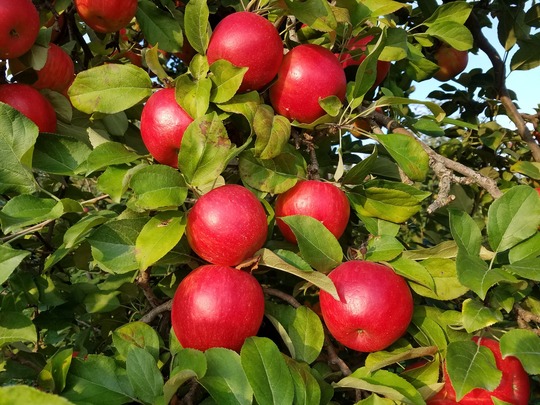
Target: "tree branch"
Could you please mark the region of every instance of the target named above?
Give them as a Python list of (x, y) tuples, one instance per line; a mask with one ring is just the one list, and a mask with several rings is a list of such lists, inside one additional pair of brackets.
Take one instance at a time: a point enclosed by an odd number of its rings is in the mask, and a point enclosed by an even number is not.
[(140, 273), (136, 280), (137, 285), (142, 289), (143, 293), (150, 304), (154, 308), (158, 307), (161, 302), (156, 296), (150, 284), (150, 268), (145, 270), (140, 272)]
[(504, 63), (499, 54), (482, 32), (479, 21), (474, 13), (471, 13), (466, 23), (467, 28), (471, 31), (476, 44), (489, 58), (493, 66), (495, 78), (495, 84), (499, 99), (504, 107), (508, 116), (514, 123), (520, 136), (527, 144), (531, 151), (533, 158), (536, 162), (540, 162), (540, 147), (535, 141), (523, 118), (511, 98), (507, 88), (505, 78), (506, 76)]
[(172, 299), (154, 308), (144, 315), (140, 320), (141, 322), (148, 323), (152, 322), (157, 316), (164, 312), (171, 311), (172, 307)]

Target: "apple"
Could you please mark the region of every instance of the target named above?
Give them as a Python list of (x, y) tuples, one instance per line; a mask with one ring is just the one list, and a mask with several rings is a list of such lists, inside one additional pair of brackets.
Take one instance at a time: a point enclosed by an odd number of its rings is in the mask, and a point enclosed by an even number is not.
[(405, 333), (412, 318), (413, 310), (413, 298), (407, 282), (390, 268), (384, 265), (366, 261), (354, 260), (343, 263), (330, 272), (328, 276), (333, 282), (341, 300), (335, 300), (328, 292), (320, 291), (320, 302), (323, 319), (330, 333), (338, 342), (351, 349), (363, 352), (373, 352), (385, 349), (393, 343)]
[(75, 7), (81, 19), (91, 28), (96, 32), (105, 33), (110, 33), (115, 32), (126, 26), (132, 20), (136, 13), (138, 4), (138, 0), (74, 0)]
[(186, 233), (188, 242), (193, 251), (203, 259), (213, 264), (229, 266), (234, 266), (251, 257), (264, 245), (267, 235), (267, 220), (265, 211), (262, 204), (253, 193), (243, 186), (232, 184), (228, 184), (214, 189), (200, 197), (189, 211), (187, 219)]
[(447, 81), (455, 77), (465, 69), (468, 63), (468, 51), (460, 51), (453, 48), (444, 42), (435, 52), (434, 57), (439, 69), (434, 75), (435, 78), (440, 81)]
[(190, 272), (180, 283), (173, 297), (171, 313), (171, 321), (174, 333), (182, 346), (203, 351), (215, 347), (221, 347), (239, 351), (246, 338), (256, 335), (262, 323), (265, 306), (263, 289), (254, 276), (245, 271), (226, 266), (214, 265), (203, 265)]
[(39, 91), (28, 85), (24, 84), (15, 83), (13, 84), (4, 84), (0, 85), (0, 101), (9, 105), (23, 114), (35, 123), (38, 127), (40, 132), (56, 132), (57, 120), (55, 110), (51, 104)]
[[(367, 56), (366, 50), (369, 43), (375, 38), (372, 34), (361, 38), (357, 37), (351, 38), (346, 45), (347, 52), (342, 53), (340, 56), (340, 61), (346, 73), (350, 72), (353, 80), (355, 76), (357, 68), (365, 59)], [(373, 89), (383, 82), (388, 74), (391, 64), (390, 62), (378, 60), (377, 63), (377, 67), (376, 78), (372, 88)], [(358, 51), (362, 51), (362, 54), (357, 55)]]
[(40, 21), (38, 12), (31, 0), (0, 0), (0, 59), (5, 59), (16, 58), (26, 53), (33, 45), (38, 35), (40, 27)]
[(318, 220), (337, 238), (341, 237), (347, 226), (350, 214), (350, 205), (346, 195), (343, 191), (332, 183), (315, 180), (304, 180), (297, 183), (297, 184), (277, 197), (275, 205), (276, 224), (285, 238), (292, 243), (296, 243), (296, 237), (290, 228), (281, 218), (293, 215), (306, 215)]
[(193, 120), (183, 108), (176, 101), (174, 88), (165, 88), (157, 91), (150, 96), (142, 110), (140, 130), (143, 142), (150, 153), (158, 162), (176, 168), (178, 164), (178, 154), (184, 132)]
[(295, 120), (302, 123), (311, 123), (325, 114), (318, 101), (330, 96), (335, 96), (344, 101), (346, 90), (346, 80), (345, 73), (337, 57), (330, 51), (322, 46), (314, 44), (304, 44), (297, 46), (286, 54), (279, 69), (277, 79), (270, 88), (269, 93), (271, 104), (277, 113), (286, 117), (291, 120)]
[(56, 91), (63, 94), (66, 94), (67, 90), (75, 78), (74, 65), (71, 58), (62, 48), (50, 42), (46, 62), (42, 69), (36, 71), (38, 79), (31, 86), (37, 89), (48, 89)]
[[(499, 342), (489, 338), (474, 336), (472, 339), (478, 344), (491, 350), (495, 358), (495, 362), (498, 369), (502, 371), (502, 376), (500, 384), (495, 390), (491, 391), (481, 388), (474, 389), (464, 396), (460, 401), (456, 401), (456, 394), (446, 369), (443, 365), (443, 376), (445, 384), (443, 388), (433, 399), (434, 401), (445, 399), (453, 401), (460, 404), (471, 405), (493, 404), (492, 397), (516, 405), (528, 405), (530, 396), (530, 383), (528, 374), (524, 369), (520, 361), (516, 357), (508, 356), (503, 359), (501, 354)], [(429, 404), (438, 404), (438, 401)]]
[(281, 39), (277, 30), (271, 22), (259, 15), (251, 12), (242, 11), (230, 14), (221, 20), (214, 29), (210, 39), (207, 51), (208, 62), (211, 64), (220, 59), (224, 59), (238, 67), (248, 67), (238, 92), (244, 92), (261, 89), (270, 83), (277, 73), (283, 58), (283, 47)]
[(61, 13), (57, 19), (54, 14), (50, 18), (44, 25), (47, 29), (52, 27), (51, 37), (50, 42), (54, 42), (58, 39), (64, 28), (66, 22), (65, 13)]

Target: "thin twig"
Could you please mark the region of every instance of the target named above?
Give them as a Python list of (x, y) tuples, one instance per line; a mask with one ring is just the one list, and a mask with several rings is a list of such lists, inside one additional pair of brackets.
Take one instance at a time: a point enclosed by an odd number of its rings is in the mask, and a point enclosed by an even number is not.
[(150, 304), (154, 308), (159, 306), (161, 302), (156, 296), (150, 284), (150, 268), (145, 270), (140, 272), (140, 273), (136, 280), (137, 285), (142, 289), (143, 293)]
[(154, 308), (144, 315), (140, 320), (141, 322), (148, 323), (152, 322), (157, 316), (164, 312), (171, 311), (172, 305), (172, 299)]
[(263, 291), (268, 295), (277, 297), (291, 305), (292, 307), (297, 308), (301, 307), (302, 305), (301, 303), (297, 301), (294, 297), (282, 291), (272, 288), (267, 287), (263, 287)]

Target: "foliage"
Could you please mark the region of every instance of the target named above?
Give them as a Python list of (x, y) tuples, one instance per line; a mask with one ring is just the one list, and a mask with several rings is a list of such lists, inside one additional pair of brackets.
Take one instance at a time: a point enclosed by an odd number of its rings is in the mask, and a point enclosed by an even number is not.
[[(72, 55), (78, 73), (67, 96), (45, 90), (59, 117), (58, 133), (40, 133), (31, 121), (6, 104), (0, 103), (0, 367), (0, 403), (147, 404), (187, 403), (250, 404), (404, 403), (421, 404), (441, 387), (439, 369), (445, 359), (462, 394), (475, 387), (496, 387), (501, 373), (483, 373), (485, 364), (469, 353), (472, 335), (500, 337), (503, 354), (518, 357), (531, 377), (533, 401), (540, 401), (539, 359), (540, 347), (540, 199), (534, 188), (540, 186), (540, 152), (531, 134), (540, 129), (538, 111), (520, 115), (498, 64), (489, 70), (469, 69), (452, 82), (441, 84), (431, 78), (437, 68), (431, 55), (441, 41), (461, 50), (493, 54), (479, 28), (497, 25), (498, 39), (507, 51), (517, 49), (510, 62), (511, 69), (528, 70), (539, 66), (539, 6), (519, 1), (463, 2), (368, 0), (253, 1), (231, 0), (200, 1), (140, 0), (136, 17), (122, 33), (97, 34), (81, 22), (70, 0), (57, 0), (54, 9), (68, 20), (56, 42)], [(202, 261), (191, 252), (184, 236), (186, 214), (198, 196), (223, 183), (240, 183), (251, 189), (266, 206), (270, 233), (266, 245), (247, 266), (266, 289), (266, 317), (258, 335), (247, 339), (240, 353), (217, 347), (203, 352), (181, 347), (172, 332), (167, 310), (178, 282)], [(376, 35), (368, 56), (349, 80), (346, 102), (320, 101), (328, 114), (312, 124), (292, 123), (272, 111), (265, 91), (236, 94), (245, 71), (221, 60), (209, 66), (205, 55), (212, 29), (227, 13), (250, 7), (277, 25), (287, 49), (301, 43), (318, 43), (340, 54), (351, 36)], [(405, 336), (384, 351), (362, 354), (342, 347), (329, 336), (316, 310), (320, 288), (337, 295), (326, 273), (344, 260), (359, 259), (386, 263), (407, 280), (416, 299), (414, 317)], [(275, 226), (273, 204), (277, 195), (307, 177), (336, 182), (346, 193), (352, 206), (350, 225), (339, 240), (307, 217), (288, 218), (300, 245), (286, 243)], [(140, 139), (139, 122), (144, 101), (160, 86), (176, 86), (177, 101), (195, 120), (184, 136), (177, 170), (154, 162)], [(33, 51), (21, 58), (30, 66), (44, 65), (42, 48), (54, 29), (43, 27)], [(373, 90), (377, 59), (393, 62), (390, 73), (380, 88)], [(414, 83), (429, 80), (434, 86), (429, 100), (414, 100)], [(359, 116), (370, 120), (372, 131), (352, 138), (353, 123)], [(43, 21), (51, 17), (50, 2), (36, 1)], [(430, 360), (417, 371), (403, 370), (420, 358)], [(507, 115), (519, 129), (505, 128), (497, 118)], [(23, 75), (13, 77), (2, 60), (6, 80), (30, 80)], [(132, 63), (132, 55), (141, 56), (139, 67)], [(458, 358), (465, 350), (467, 364)], [(195, 57), (187, 57), (190, 44)]]

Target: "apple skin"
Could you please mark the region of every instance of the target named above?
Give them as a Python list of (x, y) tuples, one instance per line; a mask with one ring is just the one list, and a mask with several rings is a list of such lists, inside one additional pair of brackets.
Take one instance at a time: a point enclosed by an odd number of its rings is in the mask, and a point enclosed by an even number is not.
[(74, 0), (75, 7), (81, 19), (91, 28), (96, 32), (105, 33), (110, 33), (115, 32), (126, 26), (136, 14), (138, 4), (138, 0)]
[(316, 219), (322, 223), (336, 238), (340, 238), (345, 230), (349, 220), (350, 212), (350, 204), (344, 192), (332, 183), (315, 180), (305, 180), (299, 182), (291, 188), (277, 197), (275, 207), (276, 223), (285, 239), (293, 243), (297, 243), (296, 237), (288, 225), (280, 218), (292, 215), (305, 215)]
[(319, 100), (334, 95), (343, 101), (346, 93), (346, 80), (345, 73), (337, 57), (329, 50), (319, 45), (313, 44), (303, 44), (294, 48), (286, 54), (279, 70), (277, 80), (270, 88), (269, 93), (271, 105), (277, 113), (286, 117), (290, 120), (295, 120), (302, 123), (311, 123), (326, 113), (319, 104)]
[(180, 282), (173, 299), (171, 313), (171, 319), (173, 330), (181, 345), (185, 348), (191, 348), (203, 351), (215, 347), (221, 347), (239, 351), (246, 338), (256, 335), (262, 323), (265, 305), (263, 290), (258, 282), (250, 273), (227, 266), (211, 265), (202, 265), (191, 272)]
[(143, 109), (141, 116), (141, 123), (140, 127), (142, 140), (150, 153), (158, 162), (172, 167), (177, 168), (178, 164), (178, 154), (183, 136), (184, 132), (193, 120), (188, 114), (176, 101), (174, 88), (165, 88), (157, 91), (148, 99)]
[(333, 282), (340, 297), (340, 301), (335, 300), (331, 295), (324, 291), (320, 291), (320, 301), (322, 316), (329, 331), (336, 340), (345, 346), (361, 352), (372, 352), (385, 349), (397, 340), (405, 333), (412, 318), (413, 310), (413, 298), (407, 282), (390, 268), (381, 264), (357, 260), (342, 263), (327, 275)]
[(0, 85), (0, 102), (4, 102), (19, 111), (35, 123), (38, 127), (40, 132), (55, 132), (57, 127), (57, 120), (55, 110), (51, 104), (39, 91), (28, 85), (24, 84), (15, 83), (13, 84), (4, 84)]
[(263, 246), (266, 241), (268, 227), (266, 214), (262, 204), (251, 191), (241, 185), (229, 184), (214, 189), (199, 198), (188, 213), (186, 232), (188, 242), (195, 253), (203, 259), (213, 264), (229, 266), (234, 266), (251, 257)]
[(451, 47), (447, 44), (443, 43), (437, 50), (434, 55), (435, 60), (439, 67), (439, 70), (434, 75), (435, 78), (440, 81), (447, 81), (455, 77), (467, 67), (468, 61), (468, 51), (459, 51)]
[(40, 21), (38, 12), (31, 0), (0, 0), (0, 59), (5, 59), (16, 58), (26, 53), (33, 45), (38, 35), (40, 27)]
[[(500, 349), (499, 343), (495, 340), (488, 338), (481, 338), (476, 336), (471, 339), (478, 344), (486, 347), (491, 350), (495, 358), (495, 362), (498, 369), (502, 371), (502, 377), (499, 386), (491, 392), (481, 388), (474, 389), (466, 395), (458, 402), (456, 400), (456, 393), (452, 385), (447, 372), (446, 367), (443, 367), (443, 376), (445, 384), (443, 388), (432, 400), (438, 400), (447, 399), (459, 404), (472, 405), (493, 405), (492, 397), (494, 397), (514, 405), (528, 405), (530, 396), (530, 380), (520, 361), (516, 357), (508, 356), (503, 359)], [(441, 402), (430, 402), (430, 404), (437, 404)]]
[(211, 36), (207, 51), (208, 62), (211, 64), (217, 60), (224, 59), (239, 67), (249, 67), (245, 74), (238, 92), (245, 92), (253, 90), (259, 90), (266, 86), (276, 75), (283, 59), (283, 45), (277, 30), (271, 22), (259, 15), (251, 12), (241, 11), (228, 15), (217, 24)]
[(66, 94), (67, 90), (75, 78), (74, 65), (71, 58), (62, 48), (57, 45), (50, 43), (46, 62), (42, 69), (36, 71), (38, 78), (38, 80), (32, 84), (32, 87), (39, 89), (48, 89), (56, 91), (63, 94)]
[[(342, 65), (346, 73), (348, 72), (349, 68), (354, 67), (354, 69), (350, 69), (354, 75), (351, 79), (355, 77), (357, 68), (365, 59), (367, 55), (364, 53), (358, 56), (353, 56), (349, 53), (352, 51), (360, 50), (365, 52), (369, 43), (374, 39), (374, 36), (370, 35), (361, 38), (356, 37), (350, 39), (345, 47), (349, 52), (345, 52), (341, 54), (340, 59)], [(377, 72), (375, 81), (371, 89), (375, 88), (382, 83), (388, 74), (391, 64), (390, 62), (378, 60), (377, 63)]]

